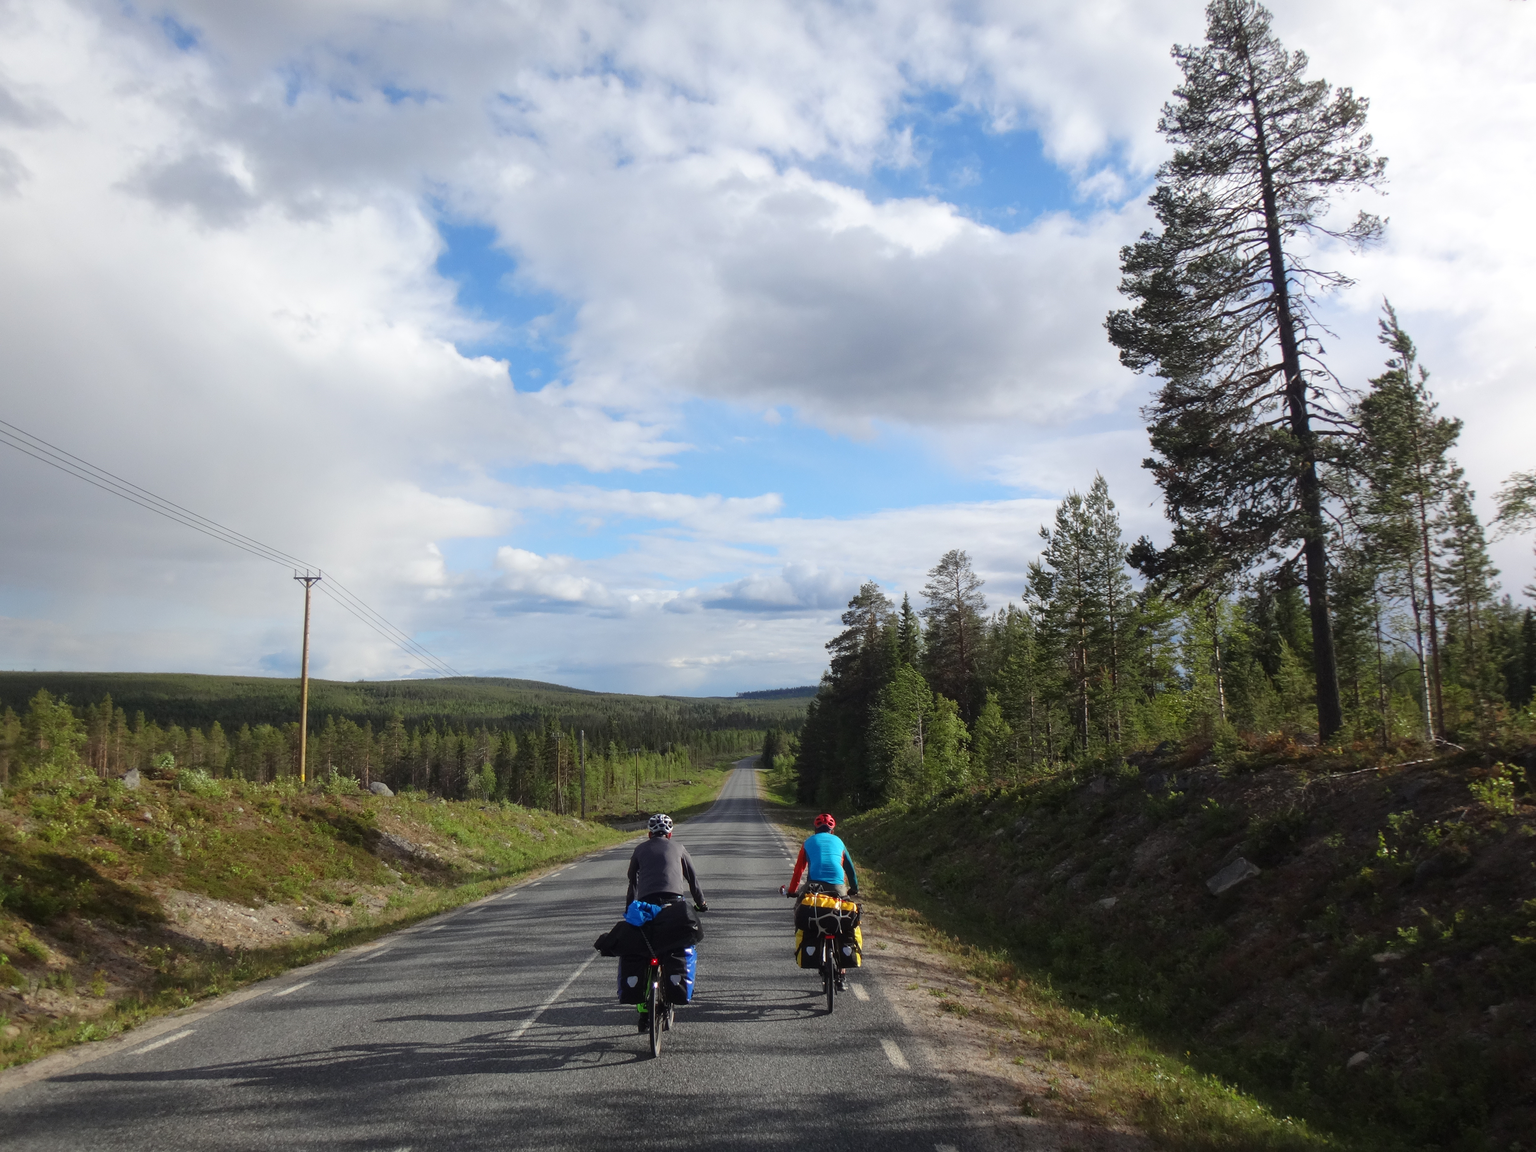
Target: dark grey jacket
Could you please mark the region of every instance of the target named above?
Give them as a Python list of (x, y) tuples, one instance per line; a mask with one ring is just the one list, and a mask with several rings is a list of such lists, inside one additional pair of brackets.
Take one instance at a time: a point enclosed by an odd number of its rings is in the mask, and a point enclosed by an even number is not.
[(635, 848), (629, 865), (626, 904), (641, 897), (664, 893), (681, 896), (687, 889), (696, 904), (705, 904), (705, 899), (700, 890), (690, 857), (681, 843), (663, 836), (650, 837)]

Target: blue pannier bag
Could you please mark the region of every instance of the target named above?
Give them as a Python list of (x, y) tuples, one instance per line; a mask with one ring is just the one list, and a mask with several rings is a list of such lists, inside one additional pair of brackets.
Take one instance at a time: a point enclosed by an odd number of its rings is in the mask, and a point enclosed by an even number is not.
[(687, 947), (679, 953), (662, 956), (663, 986), (667, 1002), (675, 1004), (687, 1004), (691, 1002), (695, 983), (697, 956), (695, 947)]

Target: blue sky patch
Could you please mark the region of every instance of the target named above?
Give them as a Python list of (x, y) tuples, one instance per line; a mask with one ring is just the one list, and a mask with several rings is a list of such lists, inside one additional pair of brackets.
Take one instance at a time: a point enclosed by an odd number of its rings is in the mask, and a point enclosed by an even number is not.
[(198, 47), (200, 38), (197, 30), (186, 26), (167, 13), (154, 19), (156, 23), (162, 30), (168, 39), (179, 51), (189, 52)]
[(910, 129), (916, 163), (905, 167), (878, 165), (867, 173), (828, 170), (817, 173), (861, 189), (875, 201), (930, 197), (952, 204), (966, 217), (1006, 232), (1017, 232), (1045, 213), (1082, 209), (1073, 177), (1046, 157), (1039, 134), (1028, 128), (997, 132), (984, 114), (959, 104), (947, 93), (931, 93), (914, 102), (890, 124), (893, 136)]
[(458, 342), (459, 351), (466, 356), (489, 356), (510, 361), (513, 386), (521, 391), (536, 391), (562, 374), (565, 354), (564, 343), (572, 323), (572, 308), (554, 294), (527, 288), (516, 281), (517, 263), (504, 249), (496, 246), (496, 231), (488, 225), (440, 223), (438, 228), (446, 246), (436, 262), (437, 273), (457, 284), (457, 305), (467, 316), (496, 324), (496, 330), (481, 339)]

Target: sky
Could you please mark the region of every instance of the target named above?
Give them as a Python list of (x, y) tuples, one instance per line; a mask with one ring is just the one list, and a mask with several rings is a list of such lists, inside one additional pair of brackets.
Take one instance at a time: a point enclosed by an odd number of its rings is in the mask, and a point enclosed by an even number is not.
[[(865, 579), (919, 602), (926, 571), (950, 548), (969, 552), (992, 608), (1016, 599), (1055, 503), (1104, 474), (1130, 537), (1165, 534), (1140, 413), (1154, 382), (1120, 367), (1101, 325), (1118, 297), (1118, 251), (1153, 223), (1145, 201), (1167, 150), (1155, 123), (1178, 78), (1169, 47), (1201, 40), (1204, 7), (1193, 0), (913, 0), (606, 3), (595, 0), (273, 0), (269, 3), (0, 0), (0, 418), (189, 509), (320, 567), (455, 670), (616, 691), (702, 695), (815, 683), (844, 604)], [(1321, 301), (1329, 367), (1359, 385), (1382, 366), (1374, 324), (1387, 297), (1418, 344), (1442, 410), (1466, 421), (1459, 454), (1485, 514), (1509, 472), (1536, 467), (1536, 236), (1527, 211), (1536, 165), (1536, 5), (1515, 0), (1274, 0), (1274, 31), (1322, 77), (1365, 96), (1389, 183), (1337, 206), (1387, 216), (1386, 241), (1372, 252), (1316, 251), (1355, 284)], [(207, 539), (0, 445), (0, 668), (297, 674), (303, 594), (288, 569)], [(314, 609), (311, 673), (341, 680), (427, 675), (427, 666), (319, 596)], [(1496, 544), (1505, 589), (1518, 596), (1533, 575), (1529, 538)]]

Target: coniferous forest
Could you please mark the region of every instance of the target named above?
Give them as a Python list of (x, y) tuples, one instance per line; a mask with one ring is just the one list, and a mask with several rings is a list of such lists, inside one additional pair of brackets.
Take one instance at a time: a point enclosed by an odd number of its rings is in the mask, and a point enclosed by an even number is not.
[(1327, 367), (1316, 301), (1351, 281), (1314, 261), (1327, 241), (1367, 250), (1382, 236), (1382, 221), (1363, 211), (1340, 224), (1334, 202), (1381, 186), (1387, 169), (1366, 129), (1368, 100), (1306, 76), (1306, 54), (1287, 51), (1271, 32), (1269, 13), (1253, 0), (1222, 0), (1210, 6), (1206, 43), (1173, 50), (1183, 76), (1158, 125), (1173, 149), (1149, 201), (1160, 225), (1121, 250), (1123, 307), (1104, 323), (1123, 364), (1157, 382), (1145, 413), (1153, 454), (1145, 462), (1163, 495), (1169, 542), (1126, 541), (1109, 488), (1100, 475), (1061, 502), (1022, 587), (986, 590), (963, 547), (946, 552), (929, 572), (917, 606), (867, 582), (849, 604), (798, 747), (799, 793), (806, 802), (866, 807), (1021, 780), (1066, 765), (1117, 761), (1130, 751), (1191, 739), (1217, 746), (1282, 742), (1465, 745), (1536, 723), (1529, 709), (1536, 680), (1536, 616), (1503, 591), (1488, 554), (1488, 531), (1516, 532), (1536, 525), (1536, 473), (1516, 473), (1502, 489), (1496, 522), (1484, 525), (1456, 456), (1462, 423), (1441, 412), (1415, 345), (1389, 301), (1379, 316), (1382, 370), (1369, 380), (1341, 380)]
[[(588, 788), (605, 797), (640, 782), (683, 776), (693, 763), (756, 751), (766, 727), (794, 730), (802, 719), (804, 699), (693, 699), (602, 694), (528, 681), (461, 678), (444, 680), (342, 683), (312, 680), (308, 766), (310, 778), (342, 777), (455, 799), (495, 799), (562, 812), (575, 810), (584, 735)], [(49, 761), (78, 762), (105, 778), (132, 770), (171, 767), (260, 783), (298, 776), (298, 685), (292, 680), (138, 674), (0, 673), (0, 785), (53, 774)]]

